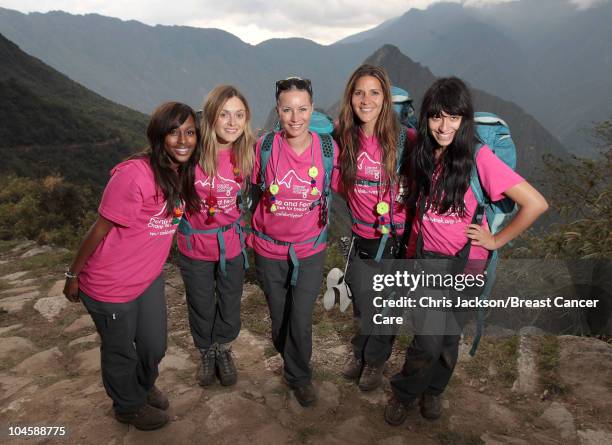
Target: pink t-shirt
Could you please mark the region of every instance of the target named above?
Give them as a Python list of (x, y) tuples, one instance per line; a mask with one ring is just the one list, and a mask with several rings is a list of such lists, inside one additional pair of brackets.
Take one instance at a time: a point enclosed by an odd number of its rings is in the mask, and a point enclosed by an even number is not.
[[(311, 211), (309, 207), (312, 202), (318, 200), (323, 189), (324, 168), (319, 135), (311, 132), (313, 140), (312, 149), (308, 148), (298, 156), (282, 136), (282, 132), (276, 132), (274, 139), (271, 154), (266, 167), (265, 175), (268, 188), (263, 194), (253, 214), (252, 227), (256, 230), (264, 233), (274, 240), (298, 243), (319, 235), (323, 227), (321, 219), (321, 206), (317, 205)], [(252, 234), (249, 239), (256, 253), (272, 259), (286, 259), (288, 255), (288, 247), (272, 243)], [(298, 258), (308, 257), (325, 249), (325, 242), (314, 248), (314, 242), (294, 245), (294, 249)], [(253, 173), (251, 177), (254, 187), (259, 182), (260, 160), (262, 138), (257, 142)], [(318, 170), (315, 184), (320, 193), (314, 197), (311, 193), (311, 179), (308, 172), (313, 165), (313, 161)], [(274, 181), (279, 187), (275, 203), (277, 210), (274, 214), (270, 210), (271, 205), (269, 187)], [(336, 182), (338, 149), (334, 141), (334, 166), (332, 180)]]
[(101, 216), (114, 223), (114, 225), (89, 258), (79, 276), (79, 285), (81, 290), (93, 299), (105, 302), (121, 303), (133, 300), (141, 294), (160, 274), (169, 252), (178, 224), (173, 224), (173, 217), (166, 214), (166, 203), (160, 190), (157, 194), (153, 172), (147, 158), (124, 161), (111, 170), (111, 178), (105, 189), (98, 211)]
[[(389, 204), (391, 199), (394, 199), (393, 216), (393, 223), (405, 224), (407, 217), (406, 207), (402, 203), (398, 184), (383, 194), (383, 186), (364, 185), (356, 183), (353, 191), (348, 194), (348, 205), (352, 213), (353, 217), (369, 224), (374, 224), (377, 220), (376, 206), (379, 202), (384, 201)], [(368, 137), (361, 133), (361, 145), (357, 157), (357, 169), (356, 180), (380, 181), (381, 172), (382, 150), (375, 135)], [(352, 231), (363, 238), (372, 239), (381, 237), (381, 233), (375, 228), (360, 224), (353, 224)], [(410, 145), (416, 138), (416, 132), (412, 129), (407, 129), (407, 138)], [(389, 221), (390, 213), (384, 216), (387, 224)], [(398, 228), (396, 233), (400, 234), (404, 232), (403, 228)]]
[[(231, 162), (231, 149), (217, 152), (217, 176), (211, 180), (199, 165), (196, 169), (196, 175), (195, 186), (199, 196), (203, 202), (200, 212), (194, 214), (187, 212), (186, 217), (193, 229), (204, 230), (226, 226), (236, 221), (240, 215), (240, 210), (237, 203), (237, 199), (240, 194), (242, 184), (237, 182), (233, 170), (233, 166)], [(219, 247), (216, 233), (206, 234), (195, 234), (190, 237), (191, 250), (187, 249), (186, 236), (179, 232), (177, 236), (177, 242), (179, 250), (182, 254), (194, 259), (209, 261), (219, 261)], [(235, 229), (230, 229), (222, 233), (225, 244), (227, 258), (233, 258), (241, 253), (241, 246), (239, 236)], [(208, 206), (204, 203), (211, 193), (217, 198), (217, 211), (210, 224), (206, 223), (208, 216)]]
[[(430, 209), (424, 214), (422, 223), (423, 243), (423, 250), (435, 252), (445, 255), (454, 255), (465, 246), (468, 239), (464, 231), (466, 226), (471, 224), (472, 218), (477, 206), (477, 201), (470, 186), (464, 195), (465, 209), (465, 215), (462, 217), (450, 212), (444, 215), (437, 214)], [(485, 145), (479, 151), (476, 157), (477, 168), (483, 189), (493, 202), (504, 198), (504, 192), (525, 180), (502, 161)], [(407, 254), (408, 257), (414, 257), (419, 227), (418, 218), (414, 218)], [(474, 246), (470, 247), (469, 259), (488, 259), (489, 251), (482, 246)], [(481, 224), (486, 225), (486, 215)]]

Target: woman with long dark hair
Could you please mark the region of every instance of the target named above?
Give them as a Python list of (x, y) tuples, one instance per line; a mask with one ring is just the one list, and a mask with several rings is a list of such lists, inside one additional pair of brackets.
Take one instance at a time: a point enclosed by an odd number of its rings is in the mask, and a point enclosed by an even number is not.
[(408, 216), (405, 206), (400, 201), (399, 185), (406, 181), (399, 176), (398, 167), (406, 145), (416, 137), (414, 131), (402, 127), (393, 109), (390, 80), (382, 67), (363, 65), (356, 69), (348, 80), (342, 99), (335, 137), (340, 149), (339, 163), (341, 176), (340, 190), (343, 190), (352, 216), (352, 247), (349, 255), (346, 281), (352, 292), (354, 316), (359, 326), (358, 331), (352, 338), (352, 353), (342, 373), (345, 378), (358, 381), (359, 388), (365, 391), (372, 390), (380, 386), (385, 363), (390, 356), (394, 337), (390, 332), (374, 332), (372, 323), (373, 311), (371, 284), (364, 283), (363, 277), (371, 275), (374, 261), (387, 260), (401, 257), (405, 251), (404, 229)]
[(231, 352), (231, 343), (240, 333), (240, 309), (245, 269), (247, 265), (243, 226), (243, 196), (248, 192), (243, 188), (248, 182), (253, 165), (253, 137), (250, 126), (250, 110), (246, 99), (234, 86), (220, 84), (211, 91), (204, 102), (201, 125), (203, 150), (199, 164), (196, 169), (195, 186), (202, 203), (201, 211), (193, 213), (188, 211), (179, 226), (178, 245), (180, 253), (179, 264), (185, 285), (190, 327), (194, 343), (202, 356), (196, 376), (197, 382), (203, 386), (211, 385), (217, 376), (223, 386), (236, 384), (237, 372)]
[(316, 298), (319, 293), (322, 280), (328, 224), (328, 200), (337, 149), (330, 135), (320, 135), (308, 130), (313, 108), (312, 88), (309, 80), (292, 77), (276, 82), (276, 106), (281, 130), (266, 134), (257, 143), (253, 173), (251, 179), (254, 189), (263, 192), (252, 217), (253, 238), (257, 275), (265, 294), (270, 312), (273, 344), (284, 360), (284, 377), (300, 404), (307, 407), (316, 401), (310, 365), (312, 350), (312, 315)]
[(101, 339), (101, 364), (103, 384), (109, 397), (113, 400), (115, 419), (143, 430), (158, 429), (168, 422), (168, 398), (154, 385), (158, 375), (158, 366), (166, 351), (167, 316), (162, 269), (172, 244), (174, 234), (185, 208), (192, 212), (198, 211), (200, 201), (194, 189), (195, 166), (199, 158), (198, 147), (199, 130), (196, 123), (194, 111), (188, 106), (177, 102), (167, 102), (158, 107), (151, 117), (147, 130), (149, 148), (114, 167), (100, 203), (98, 218), (86, 236), (66, 274), (65, 295), (70, 302), (82, 301), (93, 320)]
[[(481, 145), (475, 131), (473, 106), (470, 93), (465, 83), (456, 77), (438, 79), (426, 92), (420, 110), (417, 144), (406, 166), (411, 185), (407, 194), (408, 205), (417, 209), (413, 222), (407, 257), (419, 259), (442, 259), (455, 272), (464, 273), (468, 269), (482, 271), (491, 251), (498, 249), (521, 234), (547, 209), (547, 203), (542, 195), (494, 154), (487, 145)], [(421, 414), (427, 419), (437, 419), (441, 414), (441, 396), (451, 377), (457, 360), (462, 318), (452, 311), (438, 310), (426, 314), (436, 321), (438, 330), (430, 335), (416, 334), (407, 348), (404, 366), (391, 380), (393, 395), (385, 410), (385, 420), (392, 425), (399, 425), (404, 421), (410, 408), (420, 402)], [(470, 177), (475, 166), (483, 190), (492, 202), (508, 197), (518, 205), (519, 211), (502, 230), (494, 234), (489, 231), (485, 216), (470, 185)]]

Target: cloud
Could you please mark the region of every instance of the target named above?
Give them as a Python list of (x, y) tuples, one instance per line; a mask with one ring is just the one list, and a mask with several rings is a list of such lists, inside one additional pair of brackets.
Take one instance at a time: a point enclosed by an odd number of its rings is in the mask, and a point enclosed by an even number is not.
[[(118, 0), (0, 0), (0, 6), (25, 12), (38, 11), (61, 10), (75, 14), (96, 13), (125, 20), (136, 20), (151, 25), (180, 25), (222, 29), (235, 35), (247, 42), (255, 44), (270, 38), (303, 37), (324, 44), (328, 44), (352, 34), (372, 28), (389, 19), (401, 15), (412, 8), (424, 9), (443, 0), (362, 0), (359, 5), (353, 0), (331, 0), (319, 3), (302, 0), (285, 0), (281, 3), (275, 0), (227, 0), (220, 2), (209, 0), (182, 0), (176, 3), (165, 0), (134, 0), (126, 2)], [(444, 0), (469, 6), (477, 6), (517, 0)], [(581, 9), (606, 0), (570, 0)]]

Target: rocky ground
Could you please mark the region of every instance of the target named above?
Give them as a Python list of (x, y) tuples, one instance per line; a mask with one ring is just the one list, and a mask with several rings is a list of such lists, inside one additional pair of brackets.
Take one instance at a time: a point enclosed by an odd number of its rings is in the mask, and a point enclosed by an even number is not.
[[(197, 359), (188, 329), (183, 287), (178, 271), (171, 264), (166, 270), (169, 313), (169, 345), (157, 385), (170, 396), (172, 423), (157, 432), (142, 432), (114, 421), (110, 402), (101, 384), (99, 370), (99, 340), (92, 323), (81, 304), (69, 304), (61, 294), (64, 281), (60, 278), (71, 254), (65, 250), (38, 246), (31, 242), (1, 242), (0, 249), (0, 441), (4, 443), (139, 444), (171, 443), (258, 444), (311, 443), (322, 444), (485, 444), (489, 445), (564, 444), (612, 444), (612, 345), (601, 340), (569, 336), (551, 337), (522, 335), (487, 336), (475, 358), (468, 357), (469, 337), (462, 344), (460, 361), (443, 401), (445, 411), (440, 421), (426, 421), (415, 411), (401, 427), (389, 427), (383, 420), (383, 409), (390, 390), (386, 379), (384, 388), (367, 394), (338, 376), (347, 355), (351, 328), (351, 317), (336, 310), (326, 313), (319, 301), (314, 318), (314, 382), (319, 398), (316, 407), (301, 408), (280, 378), (280, 360), (269, 340), (269, 319), (261, 290), (255, 284), (246, 285), (243, 297), (243, 329), (233, 348), (240, 373), (236, 387), (211, 386), (204, 389), (194, 383)], [(67, 435), (60, 438), (10, 438), (9, 426), (65, 426)], [(402, 366), (402, 349), (410, 338), (400, 337), (384, 375), (388, 378)]]

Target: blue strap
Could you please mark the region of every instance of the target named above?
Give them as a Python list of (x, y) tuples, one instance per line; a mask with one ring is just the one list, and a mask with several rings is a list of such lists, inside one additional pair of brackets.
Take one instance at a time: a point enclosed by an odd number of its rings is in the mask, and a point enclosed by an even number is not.
[(192, 250), (192, 247), (190, 239), (192, 235), (203, 234), (216, 234), (219, 250), (219, 267), (221, 272), (225, 277), (226, 273), (226, 248), (223, 233), (233, 228), (237, 233), (239, 235), (245, 271), (249, 267), (245, 241), (244, 238), (244, 229), (240, 223), (242, 219), (242, 214), (237, 220), (224, 226), (209, 229), (201, 230), (194, 229), (185, 217), (182, 218), (178, 228), (179, 232), (185, 236), (188, 250)]
[(261, 147), (260, 152), (260, 162), (259, 183), (261, 190), (266, 191), (265, 173), (267, 165), (271, 155), (272, 147), (275, 135), (275, 132), (268, 132), (264, 137)]
[(252, 233), (260, 238), (278, 245), (284, 246), (288, 246), (288, 255), (292, 265), (291, 286), (295, 286), (297, 282), (299, 271), (299, 260), (294, 249), (294, 245), (314, 243), (313, 247), (317, 247), (320, 243), (325, 241), (327, 237), (327, 225), (322, 230), (316, 237), (312, 237), (306, 240), (298, 242), (293, 242), (281, 241), (274, 239), (268, 235), (255, 229), (251, 229), (251, 233)]

